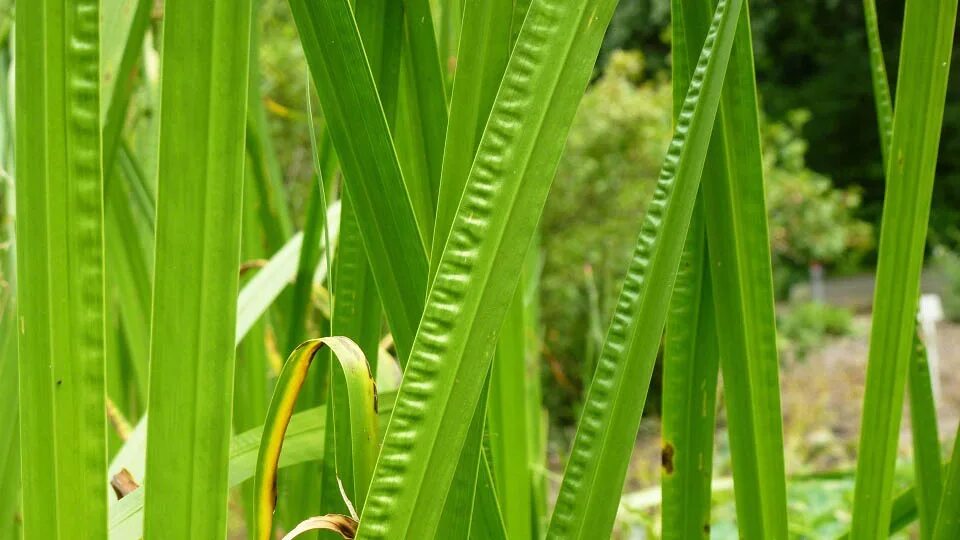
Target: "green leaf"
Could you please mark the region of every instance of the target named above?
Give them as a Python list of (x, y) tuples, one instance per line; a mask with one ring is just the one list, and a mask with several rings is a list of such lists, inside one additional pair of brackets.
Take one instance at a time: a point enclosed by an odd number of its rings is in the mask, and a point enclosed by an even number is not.
[[(16, 299), (16, 263), (14, 237), (15, 204), (14, 185), (11, 177), (0, 177), (0, 243), (5, 247), (0, 247), (0, 485), (5, 486), (0, 492), (0, 539), (16, 540), (20, 538), (20, 445), (18, 411), (18, 371)], [(0, 116), (0, 168), (6, 171), (13, 171), (12, 156), (13, 152), (10, 128), (12, 111), (8, 102), (11, 68), (11, 54), (4, 50), (0, 55)]]
[(404, 45), (408, 52), (405, 56), (405, 66), (410, 84), (400, 95), (402, 99), (412, 101), (406, 106), (417, 113), (410, 118), (411, 122), (403, 122), (398, 125), (398, 130), (410, 129), (416, 132), (408, 135), (417, 138), (425, 167), (426, 177), (420, 178), (404, 175), (415, 181), (415, 187), (429, 203), (428, 212), (423, 215), (419, 215), (421, 226), (426, 228), (427, 247), (430, 245), (441, 179), (441, 169), (444, 158), (446, 132), (448, 120), (445, 90), (445, 80), (441, 66), (432, 13), (429, 0), (403, 0), (405, 26)]
[(527, 410), (526, 376), (525, 313), (523, 300), (524, 288), (518, 287), (505, 317), (490, 374), (490, 386), (488, 402), (488, 427), (491, 464), (508, 536), (517, 539), (532, 538), (532, 487), (528, 446), (529, 442), (527, 430), (536, 426), (527, 426), (528, 416), (519, 412)]
[(162, 86), (161, 91), (156, 240), (152, 327), (147, 464), (146, 477), (151, 478), (144, 514), (145, 539), (222, 537), (226, 530), (229, 449), (234, 372), (242, 188), (252, 2), (247, 0), (230, 4), (171, 0), (164, 3)]
[(103, 482), (106, 470), (103, 242), (99, 53), (100, 31), (99, 1), (91, 0), (71, 2), (37, 0), (16, 5), (16, 72), (17, 270), (23, 506), (23, 531), (27, 538), (57, 539), (63, 537), (103, 538), (106, 534), (107, 505)]
[(889, 519), (894, 468), (901, 413), (911, 348), (913, 344), (917, 298), (940, 134), (957, 5), (956, 0), (919, 3), (915, 0), (906, 2), (895, 108), (882, 223), (868, 365), (863, 410), (868, 412), (862, 419), (851, 534), (857, 538), (875, 538), (881, 536)]
[[(938, 540), (948, 540), (956, 538), (960, 535), (960, 439), (954, 441), (954, 447), (951, 461), (947, 468), (943, 490), (937, 514), (937, 519), (931, 538)], [(921, 516), (924, 511), (922, 501), (919, 505)], [(923, 500), (922, 496), (917, 496), (918, 503)]]
[(878, 25), (875, 0), (863, 0), (865, 27), (869, 50), (869, 58), (871, 69), (871, 78), (881, 144), (881, 153), (885, 171), (888, 169), (891, 139), (893, 127), (893, 107), (886, 70)]
[(548, 534), (549, 538), (580, 538), (607, 534), (611, 531), (627, 467), (637, 432), (684, 243), (674, 240), (687, 235), (714, 122), (742, 2), (722, 0), (718, 5), (708, 32), (661, 171), (654, 197), (647, 211), (584, 407)]
[(531, 6), (491, 113), (431, 290), (402, 384), (397, 408), (387, 432), (375, 477), (361, 520), (359, 538), (430, 537), (435, 533), (442, 509), (435, 503), (448, 492), (480, 396), (502, 322), (523, 268), (523, 263), (557, 165), (567, 131), (592, 70), (602, 36), (612, 14), (614, 2), (542, 0)]
[(361, 507), (376, 457), (377, 409), (375, 385), (367, 363), (360, 348), (346, 337), (332, 337), (305, 342), (291, 354), (279, 376), (264, 426), (265, 437), (261, 444), (257, 459), (255, 517), (254, 529), (257, 539), (268, 540), (273, 532), (273, 513), (276, 501), (276, 471), (284, 441), (284, 437), (296, 400), (313, 360), (323, 346), (330, 347), (339, 362), (345, 380), (343, 400), (334, 395), (339, 410), (345, 411), (345, 418), (335, 418), (336, 441), (350, 458), (337, 462), (337, 472), (349, 494)]
[(446, 243), (481, 137), (508, 60), (510, 51), (510, 23), (513, 17), (513, 0), (467, 0), (464, 5), (464, 23), (457, 60), (457, 69), (453, 85), (448, 128), (447, 127), (431, 256), (431, 280), (435, 275), (441, 253)]
[[(779, 390), (779, 367), (769, 244), (756, 90), (748, 8), (743, 7), (738, 24), (702, 183), (702, 193), (719, 348), (729, 429), (739, 530), (746, 537), (785, 538), (787, 534), (786, 497)], [(690, 40), (703, 36), (714, 2), (685, 2), (683, 13)], [(686, 62), (693, 63), (695, 53), (688, 46)]]
[[(662, 500), (663, 538), (693, 538), (709, 536), (713, 445), (719, 360), (715, 317), (703, 220), (703, 193), (702, 188), (695, 206), (680, 263), (667, 317), (662, 370), (662, 467), (661, 472)], [(709, 26), (709, 12), (698, 4), (673, 0), (671, 21), (673, 56), (673, 114), (678, 116), (697, 60), (697, 43)]]
[[(487, 120), (509, 58), (510, 28), (514, 12), (513, 2), (504, 0), (486, 1), (471, 0), (463, 6), (463, 29), (461, 33), (450, 115), (444, 150), (440, 189), (431, 258), (431, 280), (433, 279), (472, 165)], [(505, 398), (488, 401), (487, 394), (493, 386), (488, 384), (471, 421), (470, 429), (444, 509), (439, 528), (448, 537), (463, 537), (470, 531), (473, 512), (490, 512), (480, 506), (496, 500), (493, 494), (476, 494), (476, 489), (494, 489), (494, 484), (477, 478), (490, 468), (489, 464), (480, 465), (478, 460), (487, 461), (480, 448), (484, 435), (484, 414), (502, 419), (488, 424), (498, 433), (490, 437), (504, 443), (503, 427), (521, 425), (524, 420), (516, 415), (516, 408), (503, 409), (511, 400), (510, 392), (497, 392), (498, 396)], [(499, 372), (507, 379), (520, 368), (520, 377), (512, 383), (524, 382), (524, 328), (511, 328), (513, 333), (520, 332), (519, 341), (514, 338), (512, 350), (505, 352), (513, 362), (510, 370)], [(526, 468), (524, 448), (518, 448), (513, 452), (504, 452), (505, 446), (497, 445), (501, 464), (515, 472), (518, 464)], [(509, 479), (515, 493), (529, 492), (529, 474)], [(513, 511), (523, 512), (531, 505), (521, 502)], [(526, 515), (521, 523), (515, 516), (519, 528), (530, 523)], [(524, 309), (522, 304), (509, 308), (516, 318), (516, 311)], [(524, 401), (521, 391), (511, 405)], [(525, 433), (521, 431), (520, 435), (525, 445)]]
[[(479, 540), (504, 540), (508, 538), (500, 511), (500, 506), (496, 498), (496, 492), (491, 472), (487, 460), (481, 459), (479, 463), (480, 471), (478, 475), (478, 485), (476, 491), (476, 501), (473, 512), (469, 538)], [(441, 530), (441, 534), (447, 533)]]
[(397, 158), (372, 73), (367, 61), (356, 24), (347, 0), (322, 1), (290, 0), (291, 9), (317, 90), (323, 112), (343, 171), (346, 190), (350, 193), (377, 289), (401, 359), (407, 358), (423, 310), (428, 266), (425, 244)]
[(130, 97), (134, 87), (133, 71), (141, 54), (153, 4), (150, 0), (103, 0), (101, 8), (103, 27), (109, 29), (101, 38), (101, 82), (100, 111), (103, 130), (103, 162), (108, 178), (112, 176), (114, 161), (121, 146), (121, 134), (126, 118)]
[[(917, 481), (917, 503), (921, 520), (921, 531), (924, 538), (932, 537), (939, 505), (941, 486), (940, 446), (935, 405), (926, 358), (926, 351), (920, 336), (916, 333), (911, 351), (910, 367), (908, 378), (910, 389), (909, 393), (914, 452), (915, 474)], [(871, 72), (884, 169), (888, 170), (893, 121), (893, 109), (879, 34), (875, 3), (871, 0), (864, 0), (865, 25), (868, 40)]]
[(662, 467), (661, 471), (663, 539), (709, 538), (713, 446), (719, 361), (715, 316), (703, 225), (703, 203), (700, 199), (694, 212), (672, 295), (666, 325), (663, 365), (662, 402)]
[(921, 538), (932, 538), (940, 501), (942, 486), (942, 467), (936, 408), (925, 346), (916, 334), (910, 354), (910, 366), (908, 375), (912, 439), (913, 444), (917, 499), (920, 516)]

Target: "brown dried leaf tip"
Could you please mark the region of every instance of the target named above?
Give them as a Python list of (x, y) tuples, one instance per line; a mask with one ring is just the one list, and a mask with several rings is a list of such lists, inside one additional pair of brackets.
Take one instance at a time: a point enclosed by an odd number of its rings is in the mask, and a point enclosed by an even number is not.
[(358, 522), (350, 517), (338, 514), (327, 514), (327, 515), (308, 518), (299, 524), (292, 530), (283, 537), (283, 540), (291, 540), (304, 533), (315, 530), (328, 530), (340, 534), (345, 540), (351, 540), (355, 538), (358, 526)]
[(127, 469), (123, 468), (110, 480), (110, 484), (119, 500), (140, 487)]
[(661, 460), (662, 466), (667, 474), (672, 474), (674, 470), (674, 447), (668, 441), (663, 444), (661, 455)]

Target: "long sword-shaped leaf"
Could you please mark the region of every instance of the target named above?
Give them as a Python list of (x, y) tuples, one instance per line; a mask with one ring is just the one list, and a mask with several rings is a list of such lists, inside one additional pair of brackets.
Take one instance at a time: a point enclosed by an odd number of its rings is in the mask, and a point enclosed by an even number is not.
[(576, 106), (591, 73), (601, 39), (616, 2), (540, 0), (532, 5), (508, 65), (481, 142), (431, 290), (387, 434), (359, 531), (359, 538), (433, 537), (442, 511), (436, 503), (447, 494), (483, 385), (504, 316), (520, 276), (526, 252), (542, 210)]
[(102, 182), (100, 159), (99, 2), (95, 0), (61, 1), (46, 0), (19, 3), (16, 12), (17, 193), (18, 307), (23, 505), (23, 532), (26, 538), (51, 539), (74, 537), (102, 538), (106, 533), (106, 494), (102, 488), (106, 467)]
[(875, 0), (863, 0), (865, 27), (869, 49), (869, 57), (871, 68), (871, 78), (881, 144), (881, 152), (884, 164), (884, 169), (886, 172), (889, 159), (891, 138), (893, 127), (893, 107), (884, 59), (877, 18)]
[[(787, 533), (786, 499), (773, 290), (766, 213), (756, 88), (748, 8), (744, 7), (740, 14), (717, 119), (707, 158), (702, 188), (719, 348), (728, 415), (739, 529), (745, 537), (785, 538)], [(702, 1), (684, 2), (684, 13), (691, 39), (702, 35), (714, 2)], [(688, 61), (692, 62), (692, 51), (688, 49)]]
[(346, 189), (350, 193), (375, 281), (400, 357), (407, 358), (422, 311), (426, 294), (427, 264), (425, 237), (421, 233), (396, 155), (372, 73), (367, 61), (356, 24), (347, 0), (312, 1), (306, 0), (290, 0), (290, 4), (320, 100), (321, 106), (343, 171)]
[(101, 44), (102, 87), (100, 111), (103, 130), (103, 163), (107, 172), (112, 173), (115, 158), (120, 146), (121, 133), (126, 119), (127, 110), (131, 94), (134, 88), (133, 70), (141, 53), (153, 3), (148, 0), (107, 0), (102, 3), (103, 26), (109, 30), (103, 37)]
[(276, 501), (276, 471), (287, 427), (293, 412), (293, 408), (310, 366), (317, 353), (325, 346), (330, 348), (339, 362), (345, 379), (346, 394), (341, 405), (346, 417), (342, 420), (336, 419), (337, 438), (341, 437), (340, 428), (344, 429), (343, 437), (349, 441), (349, 465), (342, 468), (338, 462), (338, 473), (352, 494), (362, 500), (364, 490), (372, 473), (377, 449), (377, 409), (375, 385), (367, 363), (360, 348), (347, 338), (335, 337), (308, 341), (292, 353), (280, 375), (264, 426), (265, 435), (257, 457), (255, 530), (257, 539), (268, 540), (274, 530), (272, 517)]
[(706, 256), (705, 235), (701, 208), (693, 214), (700, 223), (692, 222), (673, 293), (667, 321), (663, 366), (662, 459), (661, 479), (663, 503), (663, 539), (709, 538), (713, 444), (715, 425), (716, 395), (719, 361), (715, 316)]
[(683, 247), (681, 240), (687, 234), (721, 92), (742, 2), (738, 0), (720, 1), (709, 29), (661, 171), (653, 201), (647, 211), (584, 407), (548, 534), (548, 538), (582, 538), (607, 534), (611, 531), (629, 459), (637, 432)]
[(144, 512), (145, 539), (221, 538), (226, 532), (229, 449), (233, 395), (242, 187), (252, 1), (224, 3), (171, 0), (164, 4), (163, 54), (159, 151), (155, 275), (153, 302), (147, 462), (146, 476), (150, 479)]
[(891, 495), (902, 404), (915, 325), (914, 319), (939, 141), (957, 5), (956, 0), (925, 2), (908, 0), (906, 4), (896, 100), (881, 231), (876, 289), (862, 421), (851, 533), (855, 538), (878, 538), (883, 534), (890, 515)]
[[(942, 484), (940, 447), (935, 404), (930, 381), (930, 373), (927, 365), (925, 346), (917, 333), (914, 338), (914, 345), (911, 349), (910, 369), (908, 374), (911, 421), (913, 436), (915, 475), (917, 483), (917, 503), (923, 538), (930, 538), (934, 531)], [(880, 39), (875, 5), (873, 0), (864, 0), (865, 25), (868, 40), (873, 88), (884, 171), (888, 170), (893, 123), (893, 110)]]
[[(482, 1), (472, 0), (463, 6), (463, 25), (457, 59), (457, 67), (445, 146), (431, 260), (431, 280), (434, 277), (482, 135), (507, 64), (511, 42), (510, 28), (514, 13), (513, 3), (508, 0)], [(496, 500), (495, 495), (483, 493), (475, 496), (475, 489), (494, 489), (494, 484), (477, 478), (490, 470), (489, 464), (478, 465), (478, 460), (486, 460), (487, 455), (480, 452), (485, 430), (485, 414), (499, 419), (489, 440), (501, 442), (496, 453), (502, 466), (521, 464), (526, 467), (526, 458), (519, 447), (509, 452), (506, 440), (515, 440), (502, 431), (510, 418), (514, 427), (523, 420), (517, 415), (516, 400), (523, 400), (523, 390), (516, 396), (508, 392), (496, 391), (497, 396), (505, 398), (488, 401), (486, 394), (494, 387), (488, 384), (472, 420), (469, 434), (445, 505), (440, 529), (446, 537), (461, 537), (468, 533), (473, 520), (472, 511), (494, 515), (482, 506)], [(513, 333), (520, 332), (519, 340), (513, 339), (516, 350), (505, 352), (521, 371), (519, 382), (523, 384), (523, 327), (507, 329)], [(515, 491), (529, 478), (528, 473), (498, 482), (499, 487), (510, 481)], [(524, 512), (524, 507), (520, 503), (511, 513)], [(512, 313), (522, 309), (522, 304), (509, 308)], [(512, 398), (514, 407), (503, 409)], [(507, 471), (499, 471), (499, 477), (504, 480)], [(517, 527), (528, 524), (529, 520), (525, 518)], [(507, 380), (511, 376), (501, 371)]]
[(0, 540), (15, 540), (20, 538), (20, 470), (18, 404), (18, 368), (16, 320), (16, 263), (14, 239), (15, 198), (12, 177), (8, 176), (13, 170), (11, 133), (8, 129), (11, 124), (11, 109), (7, 98), (8, 94), (11, 55), (4, 51), (0, 56), (0, 88), (3, 92), (0, 96), (0, 170), (3, 174), (0, 178), (0, 241), (5, 247), (0, 248), (0, 442), (0, 485), (5, 486), (0, 492)]
[[(960, 440), (955, 440), (951, 461), (947, 468), (943, 490), (940, 498), (936, 521), (932, 536), (936, 540), (950, 540), (960, 537)], [(920, 511), (924, 512), (922, 504), (918, 504)], [(918, 503), (922, 498), (918, 496)], [(960, 427), (957, 432), (960, 433)]]
[(520, 412), (526, 410), (526, 356), (523, 294), (525, 288), (519, 286), (507, 311), (490, 374), (490, 387), (488, 403), (488, 427), (491, 464), (509, 538), (524, 539), (531, 538), (532, 484), (529, 464), (527, 415)]
[(510, 25), (513, 15), (513, 2), (509, 0), (468, 0), (464, 6), (464, 22), (451, 100), (449, 123), (447, 128), (431, 256), (431, 280), (434, 276), (465, 186), (486, 121), (498, 89), (510, 52)]
[[(663, 537), (676, 539), (709, 536), (709, 527), (713, 445), (715, 422), (717, 375), (719, 370), (715, 317), (703, 225), (703, 192), (701, 188), (693, 214), (670, 303), (666, 325), (662, 378), (662, 466), (661, 470)], [(697, 58), (696, 48), (709, 23), (709, 16), (694, 8), (689, 14), (690, 1), (673, 0), (671, 22), (673, 57), (673, 115), (679, 114)]]
[(428, 243), (433, 233), (433, 219), (435, 215), (440, 184), (442, 163), (444, 159), (445, 141), (448, 120), (444, 78), (441, 66), (431, 10), (429, 0), (403, 0), (405, 26), (406, 30), (404, 44), (409, 53), (406, 57), (410, 84), (407, 92), (401, 94), (401, 99), (410, 100), (409, 108), (417, 112), (411, 122), (398, 125), (398, 130), (410, 129), (416, 133), (409, 134), (418, 138), (426, 175), (416, 179), (416, 189), (424, 191), (423, 195), (429, 203), (429, 214), (424, 217), (425, 222), (420, 225), (427, 228)]
[(917, 489), (917, 502), (920, 514), (921, 538), (932, 538), (938, 512), (942, 487), (942, 462), (936, 408), (931, 381), (931, 375), (927, 361), (926, 350), (918, 335), (915, 335), (911, 355), (908, 376), (911, 425), (914, 455), (914, 464)]

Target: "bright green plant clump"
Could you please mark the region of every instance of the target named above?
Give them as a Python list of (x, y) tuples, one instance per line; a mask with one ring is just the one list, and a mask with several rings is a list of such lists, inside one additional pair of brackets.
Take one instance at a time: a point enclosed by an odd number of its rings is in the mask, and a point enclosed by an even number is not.
[[(872, 244), (872, 230), (857, 219), (860, 195), (807, 168), (803, 111), (766, 124), (759, 109), (753, 48), (753, 6), (748, 0), (41, 0), (0, 0), (0, 540), (293, 538), (318, 531), (356, 539), (594, 539), (630, 534), (632, 459), (648, 401), (661, 408), (658, 517), (645, 516), (646, 532), (671, 539), (816, 537), (844, 532), (871, 540), (919, 520), (924, 539), (960, 536), (960, 445), (943, 469), (927, 356), (912, 331), (957, 0), (907, 0), (896, 113), (890, 100), (877, 100), (888, 181), (858, 471), (840, 473), (842, 488), (799, 490), (787, 475), (772, 267), (856, 266)], [(819, 304), (802, 304), (780, 318), (780, 335), (802, 356), (826, 336), (850, 332), (850, 314)], [(893, 493), (901, 399), (909, 383), (916, 485)], [(844, 81), (887, 91), (871, 2), (865, 2), (875, 77)], [(952, 292), (960, 266), (955, 256), (937, 252)], [(620, 51), (640, 23), (648, 54)], [(564, 444), (548, 437), (550, 426), (574, 426)]]

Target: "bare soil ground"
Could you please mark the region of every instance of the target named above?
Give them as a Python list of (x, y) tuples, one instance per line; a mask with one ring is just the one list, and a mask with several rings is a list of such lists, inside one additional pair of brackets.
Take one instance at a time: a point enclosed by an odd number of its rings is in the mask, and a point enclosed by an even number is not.
[[(803, 361), (786, 361), (781, 370), (781, 387), (786, 467), (791, 474), (852, 468), (855, 464), (868, 350), (869, 316), (859, 316), (855, 319), (853, 336), (828, 340), (822, 348)], [(938, 407), (938, 421), (941, 438), (947, 453), (960, 421), (960, 324), (944, 323), (938, 325), (938, 344), (940, 355), (941, 398)], [(659, 481), (660, 449), (659, 418), (644, 419), (633, 458), (626, 491), (656, 486)], [(721, 408), (718, 414), (718, 432), (715, 445), (718, 464), (717, 476), (729, 475), (723, 457), (726, 453), (725, 422), (720, 391)], [(904, 409), (899, 448), (901, 456), (910, 458), (911, 448), (909, 413)]]

